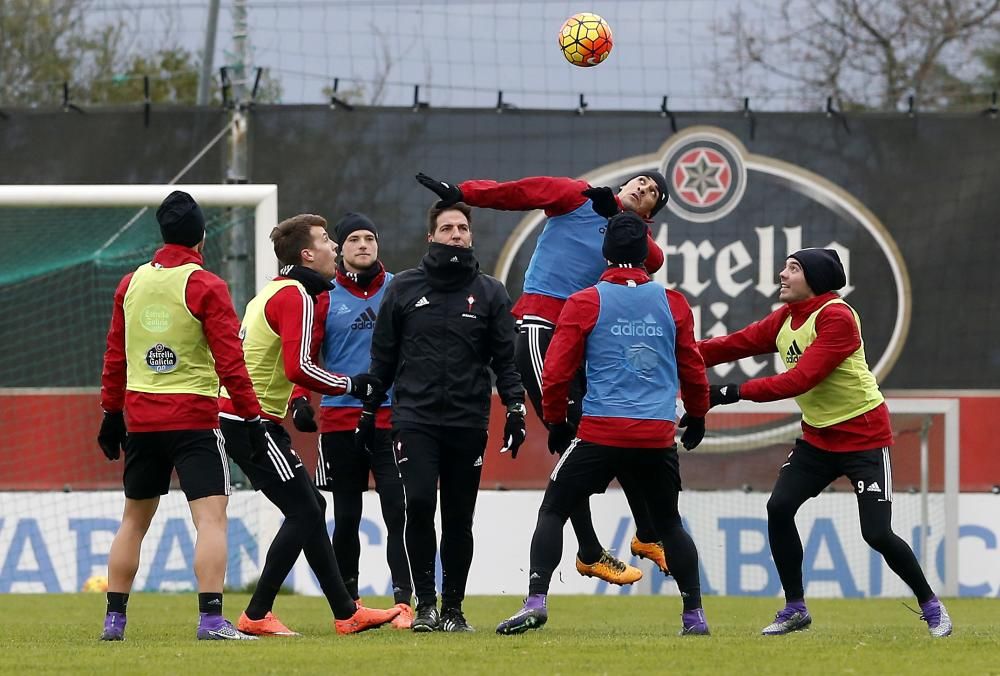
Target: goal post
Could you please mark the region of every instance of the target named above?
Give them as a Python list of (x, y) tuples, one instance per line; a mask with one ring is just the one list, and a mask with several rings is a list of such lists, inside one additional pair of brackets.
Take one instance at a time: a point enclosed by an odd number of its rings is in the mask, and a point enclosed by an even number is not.
[(156, 207), (171, 191), (180, 190), (190, 193), (202, 207), (248, 207), (254, 209), (254, 273), (255, 287), (258, 292), (276, 273), (277, 269), (269, 236), (272, 228), (278, 224), (278, 205), (277, 184), (205, 184), (157, 185), (82, 185), (0, 185), (0, 208), (18, 207), (31, 208), (85, 207), (94, 208), (121, 207)]
[[(928, 548), (928, 537), (931, 530), (939, 529), (943, 560), (940, 593), (947, 596), (958, 595), (960, 458), (959, 424), (960, 404), (958, 399), (909, 397), (900, 392), (886, 399), (896, 443), (892, 458), (897, 507), (893, 519), (916, 524), (915, 549), (925, 569), (936, 563)], [(766, 463), (765, 476), (759, 471), (744, 483), (744, 491), (768, 490), (781, 459), (800, 434), (800, 410), (793, 400), (759, 403), (744, 401), (712, 409), (707, 418), (707, 435), (695, 453), (685, 454), (685, 489), (692, 483), (693, 493), (712, 495), (722, 476), (737, 473), (745, 477), (753, 463)], [(724, 500), (723, 491), (739, 490), (739, 486), (731, 485), (720, 490), (714, 501)], [(814, 509), (823, 510), (821, 495)]]
[[(228, 265), (247, 289), (253, 284), (259, 289), (278, 272), (269, 234), (278, 221), (278, 191), (275, 185), (237, 184), (156, 185), (1, 185), (0, 193), (0, 311), (7, 320), (0, 325), (0, 424), (6, 430), (0, 458), (0, 591), (76, 591), (94, 574), (104, 574), (108, 549), (122, 510), (121, 463), (106, 462), (94, 441), (101, 419), (99, 394), (102, 362), (115, 291), (123, 276), (150, 260), (163, 243), (154, 215), (157, 207), (172, 190), (187, 191), (198, 201), (206, 217), (206, 238), (202, 254), (205, 268), (217, 274)], [(160, 536), (144, 546), (143, 559), (155, 562), (139, 588), (173, 589), (190, 586), (190, 568), (174, 559), (193, 553), (186, 506), (181, 492), (163, 499), (155, 528)], [(231, 562), (229, 580), (238, 586), (256, 571), (258, 506), (251, 493), (242, 491), (230, 501), (230, 549), (241, 554)], [(245, 232), (245, 256), (233, 257), (231, 239)]]

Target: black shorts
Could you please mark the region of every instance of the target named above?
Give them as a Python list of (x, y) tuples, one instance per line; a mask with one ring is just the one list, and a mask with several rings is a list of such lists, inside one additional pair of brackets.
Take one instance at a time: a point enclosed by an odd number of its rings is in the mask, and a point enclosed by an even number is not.
[(604, 492), (612, 480), (620, 476), (635, 477), (641, 484), (659, 486), (680, 492), (682, 488), (676, 446), (663, 448), (626, 448), (606, 446), (577, 439), (566, 449), (549, 477), (552, 482), (570, 484), (591, 494)]
[(222, 435), (218, 429), (203, 430), (187, 430), (128, 433), (125, 444), (125, 462), (123, 480), (125, 497), (136, 500), (149, 499), (168, 494), (172, 471), (176, 468), (181, 488), (189, 501), (211, 496), (229, 495), (231, 491), (229, 469)]
[(815, 497), (841, 476), (847, 476), (859, 500), (873, 499), (882, 502), (892, 502), (892, 479), (890, 447), (859, 451), (839, 452), (822, 450), (798, 438), (780, 472), (784, 474), (794, 475), (797, 483)]
[(291, 481), (297, 467), (302, 467), (302, 461), (291, 446), (291, 438), (281, 425), (270, 421), (263, 421), (268, 437), (268, 450), (265, 457), (253, 457), (247, 427), (241, 422), (222, 417), (220, 421), (220, 427), (225, 439), (225, 450), (246, 476), (255, 490), (261, 490), (275, 484)]
[[(531, 403), (539, 419), (542, 420), (542, 375), (544, 359), (553, 335), (555, 325), (541, 318), (521, 320), (518, 324), (515, 340), (515, 360), (527, 398)], [(582, 403), (586, 390), (585, 370), (581, 366), (570, 383), (567, 419), (573, 423), (579, 423), (582, 415)]]
[(356, 448), (354, 442), (354, 431), (327, 432), (320, 435), (320, 443), (315, 480), (317, 487), (334, 492), (366, 492), (369, 486), (369, 473), (374, 477), (376, 490), (380, 491), (385, 487), (401, 485), (400, 474), (395, 462), (390, 430), (377, 429), (375, 436), (375, 447), (371, 453)]

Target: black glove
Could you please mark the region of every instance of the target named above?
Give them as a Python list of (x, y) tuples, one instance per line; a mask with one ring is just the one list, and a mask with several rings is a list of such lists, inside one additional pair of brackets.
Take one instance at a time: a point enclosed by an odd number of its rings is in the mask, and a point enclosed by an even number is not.
[(368, 373), (361, 373), (351, 378), (351, 386), (348, 394), (366, 403), (373, 402), (378, 395), (382, 393), (382, 388), (381, 381), (376, 377)]
[(568, 422), (562, 422), (549, 426), (548, 448), (551, 454), (562, 454), (568, 447), (576, 435), (576, 427)]
[(126, 437), (126, 427), (122, 410), (117, 412), (105, 412), (97, 439), (100, 447), (107, 459), (113, 461), (118, 460), (123, 449)]
[(705, 433), (705, 418), (690, 416), (685, 413), (676, 427), (685, 428), (685, 431), (681, 437), (681, 442), (685, 449), (689, 450), (693, 450), (700, 444), (704, 437)]
[(315, 413), (307, 397), (297, 397), (291, 401), (292, 416), (294, 427), (301, 432), (313, 433), (317, 432), (318, 428), (315, 419)]
[(500, 452), (503, 453), (510, 451), (512, 459), (516, 459), (520, 447), (525, 440), (526, 436), (525, 417), (523, 412), (509, 411), (508, 410), (504, 430), (504, 446)]
[(434, 179), (422, 173), (418, 173), (415, 178), (421, 185), (435, 193), (440, 199), (434, 207), (441, 209), (451, 206), (459, 202), (463, 201), (463, 195), (460, 189), (455, 185)]
[(599, 215), (605, 218), (610, 218), (621, 212), (621, 210), (614, 191), (608, 187), (592, 187), (582, 191), (582, 194), (591, 200), (593, 210)]
[(722, 386), (710, 385), (710, 407), (735, 403), (740, 400), (740, 389), (739, 385), (733, 383), (729, 383)]
[(247, 428), (251, 453), (251, 459), (261, 461), (267, 458), (268, 448), (268, 436), (263, 422), (259, 416), (253, 419), (245, 421), (244, 424)]
[(356, 450), (370, 453), (374, 447), (375, 443), (376, 425), (376, 416), (374, 412), (363, 410), (360, 416), (355, 430), (354, 441)]

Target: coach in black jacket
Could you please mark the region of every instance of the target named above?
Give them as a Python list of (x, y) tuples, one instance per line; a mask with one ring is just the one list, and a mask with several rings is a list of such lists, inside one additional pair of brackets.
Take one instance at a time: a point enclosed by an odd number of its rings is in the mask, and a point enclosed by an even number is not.
[[(443, 209), (431, 208), (428, 218), (428, 252), (418, 267), (399, 274), (391, 281), (379, 310), (372, 339), (370, 372), (386, 387), (395, 384), (392, 421), (395, 455), (405, 489), (406, 507), (405, 543), (418, 604), (413, 631), (472, 631), (461, 610), (473, 550), (472, 524), (486, 444), (492, 387), (487, 367), (493, 369), (500, 398), (507, 409), (504, 445), (514, 458), (524, 438), (524, 393), (514, 359), (515, 331), (510, 299), (501, 282), (480, 272), (472, 247), (471, 208), (461, 202)], [(442, 605), (438, 614), (434, 565), (437, 546), (434, 519), (439, 478), (442, 513), (441, 559), (443, 572)], [(358, 424), (358, 442), (366, 445), (374, 427), (373, 403), (369, 403)]]

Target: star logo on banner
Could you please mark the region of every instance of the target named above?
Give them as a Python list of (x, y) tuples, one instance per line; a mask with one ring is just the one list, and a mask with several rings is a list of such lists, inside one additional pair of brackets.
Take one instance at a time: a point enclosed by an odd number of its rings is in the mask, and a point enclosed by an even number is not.
[(702, 200), (710, 190), (722, 188), (717, 176), (724, 165), (710, 163), (705, 153), (700, 151), (696, 162), (680, 165), (686, 176), (682, 189), (694, 190)]
[(695, 148), (683, 156), (677, 164), (675, 182), (676, 188), (685, 201), (697, 206), (707, 206), (715, 203), (725, 195), (731, 184), (732, 173), (726, 159), (718, 153), (706, 148)]

